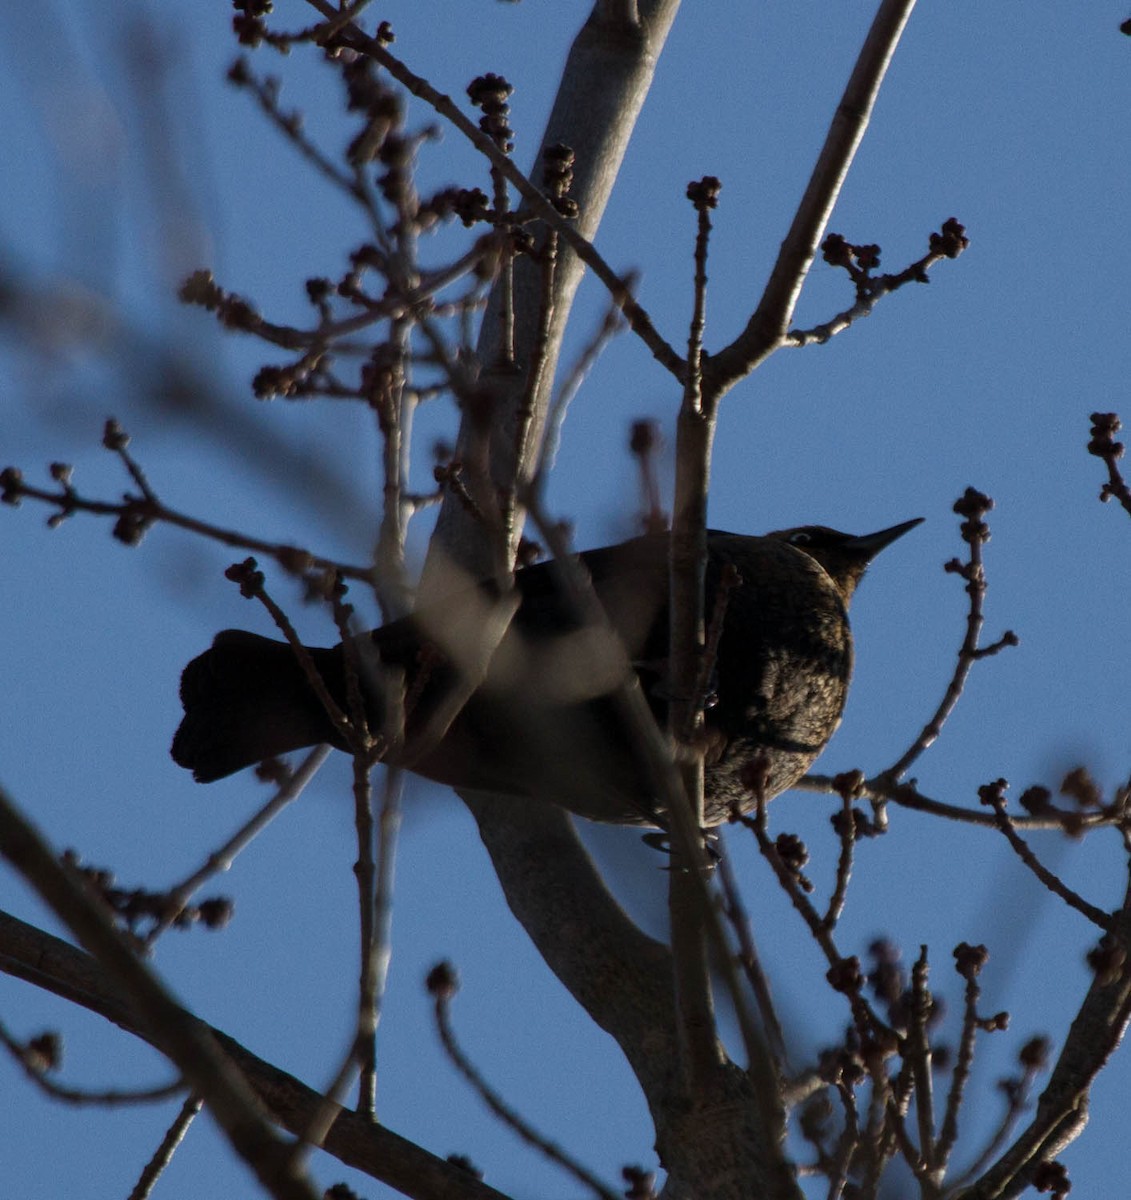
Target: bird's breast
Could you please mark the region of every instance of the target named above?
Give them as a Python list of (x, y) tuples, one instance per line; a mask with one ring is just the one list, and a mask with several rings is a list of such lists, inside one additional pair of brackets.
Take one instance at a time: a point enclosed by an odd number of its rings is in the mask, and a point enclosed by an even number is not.
[(714, 820), (722, 820), (731, 806), (747, 812), (754, 804), (745, 768), (757, 758), (764, 764), (766, 799), (792, 786), (810, 766), (839, 725), (852, 668), (852, 641), (844, 603), (831, 579), (812, 561), (783, 545), (785, 553), (760, 563), (737, 564), (744, 582), (729, 597), (717, 655), (717, 701), (705, 716), (710, 741), (719, 751), (707, 768), (707, 802)]

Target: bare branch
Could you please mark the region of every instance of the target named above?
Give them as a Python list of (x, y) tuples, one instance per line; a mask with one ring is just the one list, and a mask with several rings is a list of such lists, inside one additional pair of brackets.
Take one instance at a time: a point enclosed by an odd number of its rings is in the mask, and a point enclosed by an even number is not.
[(977, 1028), (977, 1003), (980, 996), (980, 988), (976, 977), (989, 956), (984, 946), (972, 947), (963, 942), (954, 952), (959, 972), (964, 975), (966, 981), (962, 1027), (957, 1056), (947, 1096), (945, 1111), (936, 1147), (937, 1163), (945, 1170), (958, 1136), (958, 1119), (973, 1061)]
[(874, 277), (870, 270), (879, 262), (879, 246), (861, 247), (852, 245), (839, 235), (831, 233), (822, 245), (825, 261), (846, 268), (856, 287), (857, 296), (854, 304), (828, 321), (808, 330), (793, 329), (786, 335), (785, 345), (799, 347), (826, 343), (858, 320), (870, 315), (879, 300), (911, 282), (928, 283), (928, 270), (943, 259), (957, 257), (969, 244), (964, 227), (952, 217), (943, 224), (941, 232), (931, 234), (929, 252), (898, 273)]
[(1117, 464), (1124, 452), (1124, 444), (1115, 440), (1115, 436), (1121, 428), (1121, 423), (1116, 413), (1092, 413), (1091, 439), (1088, 444), (1089, 453), (1102, 459), (1108, 471), (1109, 478), (1101, 490), (1100, 499), (1105, 502), (1113, 498), (1117, 499), (1126, 512), (1131, 513), (1131, 492)]
[(933, 1084), (930, 1047), (927, 1026), (932, 1011), (933, 1001), (928, 985), (929, 967), (926, 946), (921, 946), (919, 957), (912, 968), (912, 981), (910, 997), (910, 1017), (908, 1035), (905, 1040), (904, 1059), (909, 1064), (915, 1083), (915, 1103), (919, 1140), (918, 1155), (908, 1162), (916, 1171), (929, 1177), (934, 1174), (937, 1163), (935, 1140)]
[[(883, 773), (861, 783), (858, 795), (878, 805), (893, 803), (900, 807), (986, 828), (997, 828), (996, 818), (984, 811), (944, 802), (922, 793), (913, 782), (895, 783)], [(1093, 813), (1076, 813), (1049, 805), (1037, 814), (1011, 817), (1015, 828), (1031, 831), (1055, 831), (1079, 834), (1096, 829), (1122, 825), (1128, 819), (1125, 807), (1115, 804)], [(829, 794), (839, 794), (838, 781), (841, 777), (810, 773), (792, 786), (797, 790)]]
[(55, 1035), (41, 1035), (29, 1042), (19, 1042), (4, 1023), (0, 1020), (0, 1042), (29, 1079), (43, 1092), (53, 1099), (78, 1106), (114, 1107), (161, 1102), (184, 1091), (186, 1084), (178, 1078), (169, 1083), (145, 1089), (108, 1089), (98, 1090), (66, 1086), (51, 1077), (49, 1072), (59, 1065), (54, 1061), (48, 1061), (43, 1050), (44, 1041), (56, 1041)]
[(218, 849), (210, 853), (204, 864), (189, 876), (167, 891), (168, 903), (167, 914), (145, 937), (146, 946), (151, 946), (175, 921), (195, 892), (212, 877), (229, 869), (236, 856), (288, 805), (299, 796), (332, 751), (329, 746), (319, 746), (310, 751), (297, 770), (290, 774), (267, 803), (236, 831), (234, 835)]
[(969, 604), (964, 638), (959, 650), (955, 668), (939, 706), (908, 749), (880, 778), (895, 783), (937, 738), (961, 695), (973, 663), (1004, 645), (1018, 645), (1018, 638), (1009, 631), (993, 649), (979, 648), (979, 638), (984, 621), (983, 606), (987, 586), (981, 547), (990, 539), (990, 530), (983, 517), (993, 508), (993, 500), (972, 488), (967, 488), (965, 494), (954, 504), (954, 511), (964, 518), (961, 528), (962, 537), (969, 547), (968, 560), (964, 563), (954, 558), (945, 564), (945, 571), (959, 575), (965, 581)]
[[(769, 980), (762, 966), (757, 950), (750, 921), (729, 859), (723, 846), (716, 868), (725, 905), (724, 914), (734, 931), (739, 947), (739, 960), (751, 988), (766, 1036), (769, 1052), (778, 1078), (776, 1082), (779, 1092), (782, 1087), (781, 1074), (788, 1069), (788, 1054), (784, 1031), (773, 1001)], [(737, 989), (732, 989), (732, 997), (737, 1006), (744, 1001)]]
[[(127, 1032), (157, 1046), (156, 1036), (142, 1021), (132, 992), (91, 956), (68, 943), (0, 911), (0, 969), (106, 1018)], [(346, 1109), (339, 1109), (321, 1148), (348, 1166), (354, 1167), (416, 1200), (507, 1200), (506, 1196), (466, 1172), (390, 1130)], [(299, 1137), (323, 1102), (323, 1097), (294, 1077), (259, 1058), (230, 1037), (178, 1008), (180, 1019), (212, 1038), (278, 1124)]]
[[(1034, 1119), (994, 1165), (966, 1189), (956, 1195), (954, 1200), (986, 1200), (1020, 1195), (1041, 1163), (1049, 1162), (1082, 1132), (1088, 1116), (1087, 1098), (1094, 1079), (1119, 1044), (1131, 1019), (1131, 960), (1122, 952), (1110, 956), (1104, 969), (1095, 963), (1096, 975), (1072, 1025), (1047, 1087), (1040, 1098)], [(1131, 887), (1127, 888), (1113, 935), (1114, 942), (1126, 946), (1131, 932)]]
[(961, 1176), (951, 1182), (955, 1192), (980, 1176), (1005, 1146), (1018, 1121), (1029, 1106), (1032, 1088), (1038, 1074), (1047, 1069), (1049, 1053), (1049, 1039), (1038, 1036), (1025, 1043), (1017, 1056), (1022, 1069), (1020, 1077), (1003, 1080), (1000, 1085), (1006, 1097), (1006, 1105), (998, 1125), (988, 1140), (985, 1148)]
[(545, 1157), (556, 1163), (602, 1200), (619, 1200), (619, 1196), (559, 1146), (535, 1131), (531, 1125), (491, 1087), (459, 1046), (450, 1023), (450, 1001), (458, 989), (458, 980), (454, 968), (448, 963), (440, 963), (428, 973), (427, 987), (434, 1000), (434, 1011), (438, 1034), (451, 1061), (493, 1113), (521, 1138)]
[(982, 804), (992, 807), (997, 825), (1019, 858), (1040, 881), (1043, 885), (1060, 898), (1070, 907), (1080, 913), (1104, 931), (1111, 931), (1115, 918), (1084, 899), (1044, 866), (1017, 831), (1005, 807), (1005, 794), (1006, 782), (1000, 779), (994, 783), (979, 788), (979, 799)]
[[(439, 92), (394, 56), (380, 40), (368, 37), (351, 26), (340, 33), (342, 40), (352, 48), (369, 56), (411, 93), (426, 102), (457, 129), (490, 162), (492, 169), (515, 188), (531, 211), (568, 244), (580, 260), (600, 279), (634, 331), (649, 348), (657, 360), (677, 378), (681, 378), (683, 363), (678, 354), (659, 334), (644, 309), (636, 302), (624, 280), (611, 269), (589, 239), (575, 224), (563, 218), (554, 206), (496, 145), (490, 137), (477, 128), (447, 96)], [(328, 18), (337, 16), (327, 0), (307, 0)], [(653, 17), (653, 34), (659, 33), (671, 19), (666, 13), (658, 12)], [(581, 214), (587, 215), (584, 203)]]
[(121, 502), (96, 501), (82, 497), (72, 486), (70, 468), (63, 464), (53, 464), (52, 473), (60, 487), (54, 492), (25, 483), (21, 471), (13, 467), (4, 468), (0, 473), (0, 502), (14, 506), (24, 499), (37, 500), (58, 509), (49, 519), (49, 524), (55, 526), (78, 511), (115, 518), (114, 537), (128, 545), (136, 545), (152, 525), (161, 522), (193, 532), (223, 545), (268, 556), (288, 571), (301, 574), (310, 571), (336, 571), (343, 576), (368, 583), (372, 578), (372, 569), (339, 563), (292, 546), (269, 542), (244, 533), (225, 529), (186, 515), (165, 505), (153, 496), (127, 494)]
[(712, 357), (707, 368), (705, 386), (709, 394), (719, 396), (783, 344), (797, 300), (849, 168), (868, 125), (879, 89), (916, 0), (882, 0), (838, 107), (790, 229), (782, 246), (760, 301), (741, 335), (731, 344)]
[(196, 1095), (190, 1095), (184, 1102), (177, 1116), (163, 1138), (161, 1143), (144, 1169), (127, 1200), (147, 1200), (158, 1179), (170, 1162), (175, 1151), (185, 1136), (189, 1127), (202, 1108), (202, 1101)]
[(65, 869), (36, 830), (21, 815), (4, 792), (0, 790), (0, 853), (18, 870), (91, 953), (103, 963), (129, 995), (151, 1039), (178, 1068), (193, 1089), (204, 1100), (233, 1147), (254, 1172), (270, 1196), (283, 1200), (319, 1200), (310, 1178), (292, 1168), (289, 1151), (265, 1121), (250, 1089), (207, 1031), (175, 1003), (162, 984), (139, 959), (99, 905), (93, 902), (73, 875)]

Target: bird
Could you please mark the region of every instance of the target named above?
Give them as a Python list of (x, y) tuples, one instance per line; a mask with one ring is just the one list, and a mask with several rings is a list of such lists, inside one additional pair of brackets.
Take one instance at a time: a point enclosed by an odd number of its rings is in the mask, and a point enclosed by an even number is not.
[[(306, 650), (327, 692), (343, 712), (350, 712), (351, 677), (372, 734), (386, 734), (384, 761), (453, 788), (546, 800), (596, 822), (666, 827), (634, 726), (616, 697), (631, 669), (655, 719), (663, 728), (668, 710), (669, 536), (655, 532), (577, 555), (605, 619), (589, 621), (567, 593), (553, 559), (517, 570), (512, 607), (499, 609), (502, 594), (492, 583), (469, 588), (337, 646)], [(814, 524), (753, 536), (708, 530), (703, 611), (722, 615), (713, 663), (706, 674), (700, 742), (705, 762), (704, 826), (714, 827), (757, 806), (749, 765), (759, 763), (757, 791), (764, 801), (787, 790), (807, 771), (840, 723), (854, 662), (847, 607), (871, 560), (922, 521), (920, 517), (862, 537)], [(291, 645), (246, 631), (229, 629), (184, 668), (179, 690), (185, 713), (172, 744), (172, 758), (201, 782), (213, 782), (262, 761), (320, 743), (349, 750), (349, 739), (332, 720)], [(390, 712), (401, 714), (399, 728), (384, 730)]]

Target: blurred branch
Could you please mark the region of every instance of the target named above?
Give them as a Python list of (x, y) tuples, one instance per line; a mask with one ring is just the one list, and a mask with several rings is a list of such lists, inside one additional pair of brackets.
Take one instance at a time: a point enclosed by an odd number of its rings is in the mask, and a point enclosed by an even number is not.
[[(773, 1001), (770, 982), (757, 951), (752, 928), (725, 846), (720, 842), (720, 856), (716, 865), (723, 905), (722, 912), (733, 930), (739, 947), (737, 958), (746, 977), (755, 1000), (765, 1036), (775, 1078), (775, 1089), (781, 1094), (783, 1072), (788, 1068), (788, 1052), (784, 1031)], [(744, 1002), (736, 987), (731, 990), (736, 1006)]]
[[(338, 35), (347, 45), (373, 59), (412, 94), (423, 100), (462, 134), (519, 193), (529, 210), (553, 230), (603, 283), (633, 329), (663, 366), (679, 379), (684, 365), (676, 351), (662, 338), (621, 277), (605, 261), (590, 241), (604, 207), (604, 196), (585, 194), (580, 198), (581, 224), (563, 218), (549, 199), (514, 165), (513, 161), (450, 100), (392, 54), (384, 43), (350, 26)], [(566, 97), (573, 103), (572, 88), (582, 82), (578, 72), (569, 69), (579, 65), (582, 50), (598, 54), (613, 71), (590, 81), (596, 90), (590, 98), (596, 108), (601, 94), (613, 98), (615, 103), (606, 110), (617, 114), (615, 123), (593, 122), (598, 135), (614, 134), (608, 150), (586, 164), (590, 174), (599, 165), (602, 177), (611, 166), (611, 172), (601, 185), (606, 197), (623, 151), (621, 132), (631, 130), (655, 66), (655, 62), (678, 4), (677, 0), (657, 0), (641, 6), (640, 20), (631, 19), (615, 31), (592, 15), (578, 37), (559, 92), (559, 102)], [(585, 131), (579, 124), (573, 127), (574, 138), (552, 137), (557, 111), (551, 119), (543, 146), (564, 140), (581, 161), (586, 159)], [(327, 0), (307, 0), (327, 18), (337, 16)], [(608, 153), (615, 155), (612, 163), (605, 161)]]
[(1112, 935), (1107, 935), (1090, 959), (1095, 976), (1070, 1029), (1045, 1091), (1040, 1097), (1034, 1119), (985, 1175), (957, 1194), (954, 1200), (1004, 1200), (1020, 1195), (1033, 1181), (1034, 1174), (1081, 1134), (1088, 1120), (1088, 1097), (1093, 1082), (1122, 1040), (1131, 1016), (1131, 962), (1124, 948), (1131, 943), (1131, 887), (1127, 889)]
[(167, 1131), (160, 1144), (147, 1164), (127, 1200), (146, 1200), (150, 1195), (158, 1179), (171, 1161), (173, 1155), (183, 1140), (191, 1124), (202, 1108), (202, 1101), (198, 1096), (190, 1095), (185, 1100), (176, 1118)]
[(1111, 931), (1114, 921), (1114, 917), (1085, 900), (1042, 864), (1025, 841), (1019, 835), (1005, 806), (1005, 780), (1000, 779), (994, 783), (979, 788), (979, 798), (981, 803), (992, 808), (997, 825), (1018, 857), (1047, 889), (1102, 930)]
[(166, 915), (145, 937), (145, 945), (150, 948), (158, 937), (173, 925), (195, 892), (213, 876), (228, 870), (236, 856), (287, 806), (300, 795), (331, 752), (330, 746), (319, 746), (310, 751), (299, 767), (282, 782), (275, 794), (217, 850), (211, 852), (203, 865), (185, 879), (168, 890)]
[[(295, 446), (245, 406), (225, 399), (226, 390), (214, 377), (207, 354), (216, 350), (211, 344), (199, 349), (182, 339), (176, 346), (131, 322), (107, 300), (66, 277), (46, 283), (35, 282), (0, 257), (0, 329), (24, 355), (54, 359), (90, 354), (120, 374), (119, 402), (141, 418), (158, 420), (166, 434), (183, 437), (186, 429), (237, 463), (242, 474), (272, 488), (287, 480), (287, 496), (332, 525), (340, 523), (342, 513), (365, 513), (370, 501), (342, 476), (339, 459), (319, 445)], [(87, 427), (82, 406), (68, 406), (59, 412), (49, 407), (40, 415), (54, 426), (80, 437)]]
[[(129, 992), (94, 957), (41, 930), (0, 911), (0, 969), (97, 1014), (154, 1046), (156, 1038), (142, 1023)], [(417, 1200), (508, 1200), (505, 1196), (472, 1175), (389, 1130), (347, 1109), (338, 1109), (320, 1147), (346, 1165), (355, 1168)], [(300, 1136), (324, 1101), (322, 1096), (289, 1074), (264, 1061), (224, 1034), (178, 1008), (179, 1018), (212, 1037), (276, 1121), (293, 1134)]]
[[(702, 344), (706, 315), (706, 269), (712, 209), (717, 205), (719, 180), (707, 178), (688, 186), (687, 194), (697, 214), (693, 313), (689, 329), (682, 401), (677, 419), (675, 492), (669, 544), (668, 735), (674, 747), (680, 784), (665, 807), (671, 841), (672, 867), (669, 877), (669, 913), (680, 1038), (678, 1046), (690, 1103), (694, 1103), (720, 1062), (721, 1048), (716, 1027), (707, 958), (709, 921), (719, 924), (717, 913), (708, 915), (713, 905), (703, 833), (705, 768), (701, 734), (706, 696), (699, 689), (705, 646), (704, 584), (707, 559), (706, 518), (716, 408), (704, 402), (702, 390)], [(750, 1047), (752, 1068), (765, 1057), (756, 1034)], [(730, 957), (724, 931), (720, 928), (721, 954)]]
[(450, 1016), (451, 1001), (458, 990), (458, 979), (451, 963), (443, 962), (432, 968), (427, 977), (427, 987), (434, 1000), (434, 1014), (439, 1036), (451, 1062), (493, 1113), (522, 1140), (567, 1172), (601, 1200), (618, 1200), (618, 1194), (612, 1191), (596, 1176), (555, 1143), (540, 1134), (491, 1086), (465, 1053), (456, 1039)]
[[(563, 220), (550, 200), (530, 197), (532, 185), (524, 181), (524, 197), (560, 240), (550, 296), (544, 296), (545, 272), (529, 254), (514, 262), (514, 337), (516, 368), (506, 372), (495, 368), (500, 359), (499, 288), (494, 288), (480, 331), (477, 356), (484, 369), (479, 380), (493, 398), (490, 471), (501, 495), (529, 480), (543, 432), (565, 329), (588, 252), (584, 245), (572, 246), (579, 236), (587, 243), (595, 236), (678, 5), (678, 0), (641, 0), (629, 25), (608, 27), (599, 5), (590, 15), (571, 48), (530, 178), (541, 178), (567, 146), (573, 153), (569, 197), (577, 206), (577, 220)], [(457, 503), (448, 502), (442, 508), (433, 545), (477, 579), (490, 575), (490, 564), (473, 518)], [(518, 187), (513, 165), (492, 143), (481, 148), (490, 162)], [(683, 362), (670, 348), (660, 351), (680, 370)], [(466, 413), (459, 441), (463, 445), (472, 433)], [(472, 126), (467, 133), (476, 146), (482, 136)], [(521, 529), (522, 513), (515, 513), (514, 538)], [(527, 374), (536, 366), (538, 379), (531, 388)], [(464, 130), (470, 123), (460, 115), (457, 125)], [(625, 310), (626, 319), (635, 319), (631, 304)], [(425, 584), (431, 571), (431, 560), (425, 568)]]
[(981, 1176), (996, 1156), (1000, 1154), (1021, 1117), (1029, 1108), (1032, 1088), (1038, 1074), (1048, 1067), (1049, 1039), (1038, 1036), (1025, 1043), (1018, 1055), (1021, 1071), (1021, 1076), (1001, 1081), (1007, 1101), (1002, 1116), (987, 1141), (985, 1148), (974, 1161), (952, 1184), (955, 1192)]
[(146, 1089), (130, 1089), (114, 1088), (99, 1090), (69, 1087), (54, 1080), (48, 1073), (58, 1067), (61, 1056), (61, 1041), (53, 1034), (42, 1034), (28, 1042), (18, 1041), (4, 1023), (0, 1020), (0, 1042), (32, 1082), (47, 1095), (54, 1099), (71, 1104), (85, 1106), (114, 1107), (164, 1101), (184, 1091), (186, 1084), (179, 1078), (170, 1083)]
[(187, 1083), (204, 1100), (236, 1153), (248, 1164), (268, 1194), (281, 1200), (318, 1200), (316, 1190), (306, 1174), (293, 1169), (288, 1148), (268, 1126), (252, 1092), (204, 1026), (179, 1007), (155, 975), (137, 957), (109, 917), (4, 794), (0, 790), (0, 853), (25, 879), (130, 996), (133, 1010), (151, 1042), (177, 1066)]
[[(169, 524), (227, 546), (266, 555), (292, 574), (304, 574), (311, 571), (336, 572), (348, 578), (371, 582), (372, 569), (340, 563), (292, 546), (271, 542), (243, 533), (222, 528), (182, 513), (163, 504), (147, 485), (141, 495), (127, 493), (121, 502), (98, 501), (82, 497), (72, 485), (72, 469), (68, 464), (54, 463), (49, 470), (59, 486), (57, 491), (51, 491), (26, 483), (19, 468), (7, 467), (0, 471), (0, 502), (16, 507), (24, 499), (35, 500), (56, 508), (47, 521), (53, 528), (77, 512), (115, 517), (113, 537), (127, 545), (136, 545), (155, 523)], [(116, 449), (115, 442), (128, 443), (128, 438), (115, 421), (108, 421), (103, 441), (107, 448)]]

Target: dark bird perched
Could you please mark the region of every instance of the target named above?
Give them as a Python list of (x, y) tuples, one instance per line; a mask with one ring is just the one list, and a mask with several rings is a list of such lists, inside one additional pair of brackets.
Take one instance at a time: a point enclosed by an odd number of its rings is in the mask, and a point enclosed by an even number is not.
[[(374, 735), (383, 731), (386, 667), (404, 671), (404, 738), (393, 740), (384, 760), (453, 787), (543, 798), (594, 820), (631, 824), (663, 824), (614, 695), (623, 677), (623, 657), (609, 639), (613, 630), (638, 677), (656, 720), (664, 723), (668, 632), (668, 537), (660, 533), (579, 555), (608, 619), (608, 629), (585, 625), (561, 591), (553, 562), (517, 571), (518, 606), (492, 652), (486, 674), (452, 714), (466, 648), (493, 607), (487, 585), (362, 635), (349, 657), (360, 664), (368, 723)], [(852, 667), (853, 649), (846, 608), (871, 558), (921, 521), (914, 520), (859, 538), (816, 525), (753, 537), (709, 531), (705, 592), (706, 613), (712, 613), (724, 566), (733, 564), (740, 578), (729, 589), (704, 721), (706, 825), (712, 826), (753, 807), (754, 797), (742, 779), (744, 766), (760, 757), (767, 774), (764, 792), (768, 798), (790, 787), (809, 767), (839, 725)], [(174, 738), (172, 756), (201, 782), (210, 782), (270, 757), (324, 742), (348, 749), (288, 645), (239, 630), (226, 630), (183, 673), (180, 692), (186, 714)], [(309, 651), (331, 697), (348, 714), (347, 656), (342, 645)]]

